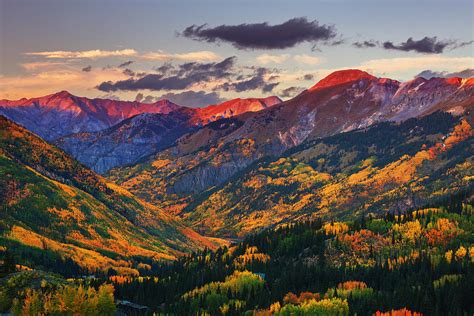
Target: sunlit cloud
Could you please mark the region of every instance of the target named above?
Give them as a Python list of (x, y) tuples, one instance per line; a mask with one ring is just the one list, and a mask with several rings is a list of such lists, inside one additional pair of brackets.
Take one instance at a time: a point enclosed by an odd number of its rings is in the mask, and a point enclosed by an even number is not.
[(361, 63), (360, 68), (375, 74), (382, 74), (390, 76), (394, 76), (403, 75), (404, 73), (408, 73), (412, 74), (408, 78), (421, 71), (428, 69), (440, 71), (459, 71), (474, 66), (474, 57), (459, 57), (437, 56), (422, 56), (420, 57), (388, 58), (371, 60)]
[(93, 90), (95, 95), (97, 91), (92, 89), (93, 86), (110, 79), (117, 80), (125, 79), (126, 77), (120, 70), (114, 69), (100, 69), (90, 72), (85, 72), (80, 68), (75, 68), (66, 66), (54, 69), (47, 69), (43, 71), (29, 73), (24, 75), (8, 76), (0, 76), (0, 99), (17, 99), (25, 97), (35, 97), (57, 92), (65, 89), (79, 95), (90, 95)]
[(300, 54), (302, 55), (295, 55), (293, 58), (296, 62), (305, 64), (310, 65), (317, 65), (321, 63), (322, 61), (322, 59), (318, 57), (305, 54)]
[(271, 63), (280, 64), (287, 60), (288, 59), (290, 55), (286, 54), (276, 55), (267, 54), (264, 54), (260, 55), (256, 58), (259, 63), (263, 64), (267, 64)]
[(30, 56), (39, 56), (47, 58), (56, 59), (65, 59), (69, 58), (74, 59), (91, 59), (107, 57), (114, 57), (135, 56), (138, 54), (136, 50), (132, 49), (126, 49), (109, 51), (105, 50), (100, 50), (96, 50), (78, 51), (55, 51), (33, 52), (28, 52), (23, 54)]
[(178, 53), (174, 54), (161, 51), (157, 52), (153, 52), (147, 53), (141, 56), (142, 58), (147, 60), (164, 61), (170, 61), (174, 60), (179, 61), (216, 61), (221, 59), (221, 57), (215, 53), (210, 51), (200, 51), (185, 53)]
[(64, 62), (30, 62), (28, 63), (24, 63), (20, 64), (22, 68), (23, 68), (28, 71), (33, 71), (41, 69), (57, 67), (58, 66), (62, 66), (68, 63)]

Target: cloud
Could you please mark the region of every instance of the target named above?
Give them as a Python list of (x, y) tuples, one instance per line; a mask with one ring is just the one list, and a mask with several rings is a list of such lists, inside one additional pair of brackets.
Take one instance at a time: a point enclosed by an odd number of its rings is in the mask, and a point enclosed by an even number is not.
[(355, 42), (352, 45), (356, 47), (357, 48), (372, 48), (377, 46), (380, 44), (376, 41), (372, 40), (367, 40), (369, 41)]
[(156, 99), (167, 99), (176, 104), (189, 107), (200, 107), (205, 106), (211, 104), (216, 104), (224, 102), (226, 100), (221, 98), (219, 94), (215, 92), (206, 93), (205, 91), (187, 91), (179, 93), (167, 93)]
[(172, 54), (166, 53), (161, 51), (159, 52), (154, 52), (148, 53), (143, 55), (142, 58), (147, 60), (166, 61), (176, 60), (181, 61), (197, 61), (201, 62), (208, 61), (216, 61), (222, 58), (215, 53), (210, 51), (199, 51), (186, 53)]
[(456, 48), (461, 48), (467, 46), (468, 46), (474, 43), (474, 40), (470, 40), (472, 41), (461, 42), (457, 42), (454, 44), (452, 46), (451, 50), (458, 49)]
[(421, 57), (404, 57), (396, 58), (376, 59), (363, 62), (359, 67), (377, 73), (392, 73), (409, 70), (414, 71), (418, 70), (421, 71), (426, 69), (439, 70), (445, 70), (449, 67), (448, 71), (458, 71), (466, 68), (466, 66), (474, 64), (474, 57), (457, 57), (435, 56), (425, 56)]
[(109, 51), (103, 50), (99, 50), (77, 51), (54, 51), (36, 52), (32, 52), (24, 53), (25, 55), (34, 56), (39, 56), (47, 58), (58, 59), (68, 59), (66, 58), (75, 59), (93, 59), (105, 57), (133, 56), (137, 55), (137, 51), (133, 49), (124, 49), (122, 50)]
[[(260, 68), (255, 69), (254, 74), (250, 77), (240, 81), (227, 82), (216, 88), (226, 91), (231, 91), (240, 92), (259, 89), (265, 93), (271, 92), (279, 83), (277, 82), (268, 82), (277, 78), (275, 77), (269, 69), (260, 67)], [(269, 77), (268, 80), (265, 78)]]
[(184, 36), (195, 40), (209, 42), (227, 42), (239, 49), (281, 49), (293, 47), (300, 43), (307, 42), (315, 44), (322, 42), (327, 42), (336, 37), (336, 32), (333, 26), (320, 25), (318, 21), (308, 21), (305, 17), (291, 19), (281, 24), (274, 25), (270, 25), (266, 22), (262, 23), (231, 25), (222, 25), (211, 28), (205, 24), (200, 26), (194, 25), (188, 27), (180, 34)]
[(131, 60), (130, 60), (128, 61), (127, 61), (123, 63), (122, 63), (117, 67), (121, 68), (124, 68), (132, 64), (133, 63), (135, 62)]
[(119, 101), (123, 100), (118, 96), (113, 94), (104, 94), (106, 95), (101, 95), (97, 96), (97, 98), (104, 99)]
[(300, 63), (310, 65), (316, 65), (321, 63), (322, 61), (319, 57), (307, 55), (308, 54), (303, 54), (299, 55), (295, 55), (293, 59), (297, 62)]
[(176, 66), (168, 66), (163, 69), (161, 73), (155, 74), (147, 74), (139, 78), (130, 78), (125, 80), (121, 80), (116, 82), (108, 81), (103, 82), (97, 86), (97, 89), (107, 92), (120, 90), (127, 91), (150, 90), (180, 90), (189, 88), (196, 84), (210, 82), (214, 80), (232, 77), (234, 75), (233, 68), (235, 64), (236, 57), (229, 57), (220, 62), (206, 63), (200, 63), (194, 62), (186, 63)]
[(90, 65), (81, 69), (83, 70), (81, 71), (86, 72), (90, 72), (92, 70), (92, 66)]
[(414, 40), (411, 36), (407, 41), (397, 44), (390, 41), (386, 41), (381, 44), (379, 41), (371, 40), (362, 41), (354, 42), (352, 45), (357, 48), (368, 48), (381, 47), (388, 50), (396, 50), (408, 52), (409, 51), (414, 51), (419, 53), (434, 54), (438, 54), (442, 53), (446, 49), (452, 50), (464, 47), (465, 46), (471, 45), (474, 41), (459, 42), (458, 40), (446, 40), (442, 41), (437, 39), (437, 37), (425, 37), (419, 40)]
[(261, 55), (260, 55), (256, 58), (258, 62), (259, 62), (262, 64), (266, 64), (271, 63), (280, 64), (287, 60), (289, 57), (289, 55), (287, 54), (275, 55), (267, 54), (263, 54)]
[(474, 77), (474, 69), (464, 69), (464, 70), (456, 72), (439, 71), (425, 70), (421, 72), (417, 75), (414, 77), (422, 77), (426, 79), (429, 79), (435, 77), (449, 78), (451, 77), (470, 78)]
[(29, 71), (33, 71), (41, 69), (50, 68), (66, 65), (68, 63), (62, 62), (32, 62), (30, 63), (22, 63), (21, 65), (25, 70)]
[(95, 96), (95, 92), (90, 88), (106, 80), (121, 80), (126, 78), (121, 72), (115, 69), (104, 69), (98, 68), (89, 73), (83, 72), (80, 67), (75, 67), (60, 65), (59, 67), (49, 68), (36, 72), (23, 75), (10, 75), (0, 76), (0, 98), (14, 99), (26, 97), (36, 97), (53, 93), (66, 89), (74, 94)]
[(142, 93), (138, 93), (135, 98), (136, 103), (137, 102), (141, 102), (143, 100), (144, 96)]
[(382, 44), (385, 49), (405, 51), (414, 51), (419, 53), (438, 54), (442, 53), (446, 47), (453, 45), (455, 43), (452, 41), (440, 41), (435, 37), (425, 37), (420, 40), (414, 40), (411, 36), (408, 40), (397, 45), (390, 41), (387, 41)]
[(158, 99), (158, 98), (155, 97), (151, 95), (149, 95), (145, 97), (142, 102), (145, 103), (153, 103), (159, 100)]
[(302, 78), (303, 80), (310, 81), (314, 80), (314, 75), (312, 74), (305, 74)]
[(122, 73), (127, 76), (133, 77), (137, 74), (134, 71), (128, 68), (127, 68), (123, 70)]
[(278, 95), (283, 98), (287, 98), (296, 96), (297, 95), (306, 90), (306, 88), (302, 87), (289, 87), (280, 91)]
[(269, 63), (280, 64), (289, 59), (290, 57), (295, 61), (302, 64), (312, 65), (316, 65), (322, 63), (322, 59), (318, 57), (305, 54), (302, 54), (296, 55), (292, 57), (288, 54), (275, 55), (267, 54), (263, 54), (256, 57), (257, 61), (264, 65)]

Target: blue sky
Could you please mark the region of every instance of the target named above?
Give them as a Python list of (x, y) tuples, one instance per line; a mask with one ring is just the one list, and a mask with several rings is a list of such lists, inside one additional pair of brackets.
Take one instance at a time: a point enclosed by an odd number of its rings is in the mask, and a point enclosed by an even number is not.
[[(346, 68), (359, 68), (380, 76), (385, 76), (400, 80), (408, 80), (423, 70), (454, 72), (473, 67), (473, 45), (467, 43), (473, 40), (473, 1), (388, 1), (384, 0), (360, 1), (327, 0), (323, 1), (216, 1), (84, 0), (0, 0), (0, 98), (31, 97), (63, 90), (90, 97), (105, 96), (134, 100), (139, 93), (159, 98), (166, 93), (178, 94), (188, 90), (213, 93), (223, 99), (278, 94), (289, 87), (302, 88), (311, 86), (319, 79), (334, 70)], [(261, 78), (265, 80), (279, 76), (271, 82), (278, 83), (271, 91), (263, 91), (260, 87), (241, 91), (221, 89), (223, 83), (210, 80), (181, 89), (144, 89), (101, 91), (96, 88), (101, 82), (114, 82), (131, 79), (117, 65), (130, 60), (135, 62), (127, 67), (138, 76), (158, 73), (156, 68), (166, 63), (178, 66), (186, 62), (215, 63), (236, 55), (234, 70), (249, 78), (255, 75), (257, 67), (268, 69)], [(332, 41), (344, 41), (338, 46), (320, 42), (303, 42), (284, 49), (238, 49), (227, 41), (207, 42), (176, 35), (189, 26), (207, 24), (206, 29), (224, 25), (231, 26), (266, 22), (270, 25), (277, 25), (297, 17), (305, 17), (309, 22), (316, 21), (321, 25), (332, 26), (336, 34)], [(385, 49), (383, 43), (390, 42), (399, 47), (410, 38), (417, 41), (426, 37), (433, 38), (442, 43), (451, 43), (440, 53), (425, 53), (414, 50)], [(376, 43), (375, 47), (357, 48), (352, 43), (365, 41)], [(49, 55), (40, 53), (60, 51), (64, 54)], [(309, 81), (301, 78), (306, 74), (314, 75)], [(245, 80), (234, 76), (225, 80)], [(311, 49), (315, 43), (319, 50)], [(91, 71), (81, 71), (89, 66)], [(79, 53), (95, 51), (100, 53)]]

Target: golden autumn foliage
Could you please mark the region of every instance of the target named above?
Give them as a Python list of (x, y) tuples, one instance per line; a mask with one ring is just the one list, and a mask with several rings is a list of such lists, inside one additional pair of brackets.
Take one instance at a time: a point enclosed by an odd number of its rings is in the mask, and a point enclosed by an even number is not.
[(395, 224), (393, 227), (394, 231), (395, 231), (401, 234), (404, 240), (408, 242), (413, 243), (421, 236), (422, 232), (422, 227), (419, 221), (415, 220), (416, 221), (411, 221), (401, 224)]
[(452, 250), (448, 250), (447, 252), (446, 250), (445, 257), (446, 261), (449, 263), (451, 263), (453, 258), (453, 252)]
[(359, 281), (345, 281), (347, 282), (339, 283), (337, 287), (339, 289), (352, 291), (351, 290), (359, 289), (363, 289), (367, 288), (367, 284), (365, 282)]
[(171, 163), (171, 160), (167, 159), (158, 159), (154, 161), (151, 164), (154, 168), (159, 169), (164, 167)]
[(48, 293), (44, 293), (40, 290), (34, 290), (28, 289), (25, 298), (21, 301), (17, 299), (14, 300), (13, 315), (54, 315), (59, 314), (72, 315), (111, 316), (115, 314), (116, 309), (114, 301), (114, 289), (112, 285), (105, 284), (100, 286), (97, 291), (92, 287), (85, 287), (81, 285), (77, 287), (73, 286), (63, 286), (58, 289)]
[(344, 233), (348, 231), (349, 231), (349, 227), (346, 223), (340, 222), (331, 222), (333, 223), (328, 223), (324, 224), (323, 229), (327, 235), (336, 235)]
[(243, 268), (249, 264), (256, 262), (266, 263), (270, 260), (270, 256), (266, 254), (258, 252), (258, 248), (254, 246), (255, 247), (248, 247), (243, 255), (240, 255), (235, 258), (233, 263), (236, 268)]
[(465, 247), (461, 246), (456, 250), (455, 255), (455, 256), (457, 260), (461, 260), (464, 259), (467, 253), (467, 251)]

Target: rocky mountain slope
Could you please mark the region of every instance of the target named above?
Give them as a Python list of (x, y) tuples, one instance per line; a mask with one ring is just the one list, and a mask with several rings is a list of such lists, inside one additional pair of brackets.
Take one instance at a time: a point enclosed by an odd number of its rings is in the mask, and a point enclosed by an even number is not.
[(180, 110), (165, 114), (146, 113), (137, 115), (123, 121), (107, 129), (93, 133), (78, 133), (60, 138), (54, 143), (69, 153), (78, 160), (97, 172), (103, 173), (114, 167), (132, 164), (137, 162), (142, 158), (157, 152), (172, 145), (178, 138), (187, 133), (197, 129), (197, 126), (190, 124), (190, 119), (193, 118), (193, 113), (187, 109), (180, 109)]
[(192, 200), (188, 196), (203, 192), (210, 188), (221, 185), (260, 159), (267, 157), (277, 157), (286, 150), (307, 141), (313, 140), (369, 126), (377, 122), (390, 121), (400, 122), (412, 117), (420, 117), (439, 110), (446, 111), (458, 115), (474, 104), (474, 79), (434, 78), (428, 80), (420, 78), (404, 83), (384, 78), (377, 78), (365, 72), (357, 70), (337, 71), (325, 78), (311, 88), (292, 99), (265, 110), (253, 113), (247, 113), (227, 119), (217, 121), (179, 139), (178, 143), (137, 165), (114, 170), (110, 173), (111, 177), (138, 195), (149, 201), (169, 201), (170, 212), (177, 212)]
[(65, 91), (42, 97), (14, 101), (4, 100), (0, 100), (0, 113), (12, 120), (22, 125), (46, 140), (51, 141), (63, 136), (80, 132), (95, 132), (112, 126), (122, 120), (141, 113), (160, 113), (165, 114), (181, 108), (181, 107), (167, 100), (163, 100), (150, 104), (136, 102), (120, 101), (105, 99), (92, 99), (75, 96), (66, 91)]
[(1, 233), (0, 244), (15, 247), (37, 248), (58, 253), (63, 257), (69, 258), (90, 271), (112, 266), (119, 270), (133, 273), (131, 258), (148, 257), (157, 260), (173, 258), (183, 253), (197, 248), (214, 247), (217, 243), (203, 237), (181, 224), (165, 213), (158, 207), (142, 201), (127, 191), (91, 171), (59, 149), (4, 117), (0, 115), (0, 208), (2, 212), (0, 219)]
[(265, 98), (233, 99), (220, 104), (212, 105), (201, 108), (188, 108), (173, 103), (165, 99), (152, 103), (145, 103), (97, 98), (93, 99), (75, 96), (66, 91), (62, 91), (57, 93), (37, 98), (14, 100), (0, 100), (0, 114), (22, 125), (48, 141), (55, 140), (60, 137), (75, 133), (88, 132), (96, 132), (110, 127), (125, 119), (144, 113), (151, 113), (166, 114), (177, 111), (187, 111), (193, 114), (192, 122), (196, 125), (204, 125), (218, 119), (229, 117), (251, 111), (258, 111), (272, 106), (281, 102), (279, 98), (274, 96)]
[(306, 141), (277, 158), (262, 160), (231, 180), (196, 197), (180, 214), (192, 227), (206, 234), (229, 237), (244, 236), (257, 230), (292, 221), (322, 217), (327, 219), (356, 218), (362, 214), (395, 212), (421, 206), (429, 201), (473, 186), (474, 162), (474, 134), (472, 117), (458, 118), (446, 113), (437, 112), (419, 119), (411, 119), (401, 123), (381, 123), (373, 126), (320, 139)]
[(253, 112), (268, 108), (281, 102), (276, 96), (266, 98), (234, 99), (220, 104), (194, 109), (183, 107), (178, 108), (168, 113), (148, 113), (140, 114), (125, 120), (107, 129), (93, 133), (78, 133), (62, 137), (55, 142), (59, 146), (96, 172), (103, 173), (114, 167), (134, 164), (144, 157), (151, 155), (172, 145), (182, 136), (214, 121), (248, 112)]
[(281, 102), (278, 97), (239, 99), (230, 100), (223, 103), (200, 108), (189, 108), (180, 106), (166, 100), (161, 100), (151, 104), (101, 99), (91, 99), (74, 96), (65, 91), (39, 98), (23, 99), (16, 101), (0, 100), (0, 113), (20, 124), (49, 141), (54, 141), (59, 146), (80, 161), (97, 172), (103, 173), (114, 167), (135, 163), (140, 159), (172, 145), (178, 138), (185, 134), (209, 123), (223, 118), (227, 118), (244, 113), (258, 111), (268, 108)]

